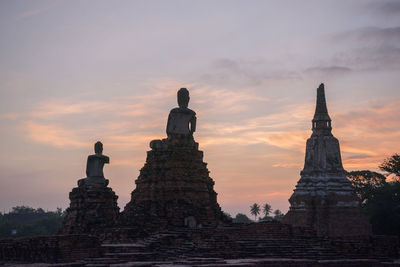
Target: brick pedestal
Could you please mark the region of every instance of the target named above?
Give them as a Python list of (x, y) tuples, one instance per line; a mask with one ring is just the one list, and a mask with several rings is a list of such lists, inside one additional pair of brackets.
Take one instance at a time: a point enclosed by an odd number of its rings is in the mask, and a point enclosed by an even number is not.
[(104, 187), (90, 188), (86, 186), (80, 186), (75, 188), (70, 192), (69, 197), (71, 201), (70, 206), (67, 210), (67, 213), (60, 231), (60, 234), (79, 234), (83, 233), (88, 234), (96, 234), (102, 231), (103, 227), (110, 227), (116, 225), (119, 215), (119, 208), (117, 205), (117, 200), (118, 198), (110, 187)]
[(214, 182), (209, 176), (209, 172), (203, 160), (203, 152), (198, 150), (197, 147), (186, 147), (169, 145), (163, 148), (155, 149), (147, 152), (147, 160), (136, 181), (136, 189), (132, 192), (131, 200), (126, 206), (122, 215), (125, 223), (129, 224), (133, 223), (147, 225), (153, 224), (157, 228), (161, 228), (169, 226), (183, 226), (190, 227), (215, 226), (225, 219), (217, 202), (217, 193), (213, 190)]

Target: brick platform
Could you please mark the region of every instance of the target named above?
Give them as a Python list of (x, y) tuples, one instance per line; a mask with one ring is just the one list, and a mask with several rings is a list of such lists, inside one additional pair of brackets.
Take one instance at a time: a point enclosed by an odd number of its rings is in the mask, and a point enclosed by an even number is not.
[(148, 151), (145, 165), (141, 170), (139, 176), (136, 181), (136, 188), (132, 193), (131, 200), (126, 206), (122, 214), (123, 222), (128, 225), (137, 224), (156, 229), (162, 229), (168, 227), (186, 226), (190, 227), (213, 226), (215, 227), (226, 220), (217, 202), (217, 193), (213, 190), (214, 182), (209, 176), (209, 172), (203, 160), (203, 152), (194, 147), (184, 147), (168, 146), (168, 148), (160, 150), (155, 149)]

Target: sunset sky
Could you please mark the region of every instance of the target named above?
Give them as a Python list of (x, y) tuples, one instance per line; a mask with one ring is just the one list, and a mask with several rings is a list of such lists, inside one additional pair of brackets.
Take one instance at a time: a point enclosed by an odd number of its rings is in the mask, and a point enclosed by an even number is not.
[(194, 136), (204, 154), (222, 209), (234, 215), (239, 212), (248, 213), (251, 203), (270, 203), (274, 209), (288, 210), (288, 200), (299, 178), (303, 166), (306, 139), (311, 135), (311, 121), (315, 108), (316, 88), (324, 81), (329, 113), (332, 119), (333, 133), (340, 141), (344, 168), (348, 170), (375, 169), (386, 158), (400, 150), (400, 1), (336, 1), (254, 1), (170, 1), (75, 1), (1, 0), (0, 8), (0, 212), (7, 212), (15, 205), (28, 205), (53, 210), (57, 207), (67, 208), (69, 204), (68, 194), (80, 178), (85, 178), (86, 157), (93, 152), (93, 144), (100, 139), (104, 145), (104, 154), (110, 156), (110, 164), (104, 167), (105, 175), (119, 198), (118, 203), (122, 211), (129, 198), (140, 169), (144, 164), (150, 140), (165, 138), (165, 128), (169, 110), (177, 106), (176, 91), (183, 86), (189, 88), (191, 99), (189, 105), (197, 114), (197, 130)]

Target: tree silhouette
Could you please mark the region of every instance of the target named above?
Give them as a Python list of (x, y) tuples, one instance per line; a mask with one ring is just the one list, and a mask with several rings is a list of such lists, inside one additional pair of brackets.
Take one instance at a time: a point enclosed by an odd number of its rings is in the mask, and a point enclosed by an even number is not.
[(250, 207), (251, 214), (255, 216), (255, 222), (256, 220), (257, 215), (261, 214), (260, 213), (260, 206), (256, 203), (255, 203), (251, 206)]
[(233, 219), (231, 215), (227, 212), (222, 211), (224, 212), (223, 213), (228, 219), (232, 220)]
[(234, 223), (249, 223), (253, 222), (244, 214), (240, 213), (239, 212), (233, 220)]
[(380, 235), (396, 235), (400, 236), (400, 208), (399, 210), (400, 204), (400, 155), (395, 153), (392, 157), (385, 159), (379, 168), (389, 174), (395, 175), (396, 179), (387, 181), (385, 176), (376, 172), (366, 170), (349, 172), (346, 174), (350, 181), (351, 181), (355, 191), (361, 200), (361, 206), (368, 216), (371, 224), (373, 233)]
[(65, 213), (59, 207), (56, 212), (50, 211), (45, 211), (41, 208), (35, 209), (31, 207), (27, 206), (16, 206), (18, 207), (13, 207), (11, 212), (0, 215), (0, 238), (17, 237), (48, 235), (56, 234), (61, 226)]
[(400, 181), (400, 154), (397, 154), (397, 153), (386, 159), (384, 161), (379, 167), (381, 170), (387, 172), (387, 173), (395, 175), (398, 181)]
[(274, 212), (274, 219), (279, 221), (283, 218), (284, 214), (278, 209), (277, 208)]
[(265, 203), (263, 207), (263, 212), (265, 215), (265, 217), (269, 215), (270, 214), (272, 209), (271, 207), (272, 206), (267, 203)]
[(11, 212), (9, 213), (18, 214), (26, 214), (37, 213), (37, 209), (36, 211), (34, 208), (27, 206), (15, 206), (17, 207), (13, 207)]
[(376, 189), (385, 185), (386, 183), (386, 177), (380, 173), (375, 172), (367, 170), (362, 170), (358, 171), (354, 171), (348, 172), (345, 174), (352, 183), (355, 192), (360, 199), (363, 206), (368, 199), (372, 196)]

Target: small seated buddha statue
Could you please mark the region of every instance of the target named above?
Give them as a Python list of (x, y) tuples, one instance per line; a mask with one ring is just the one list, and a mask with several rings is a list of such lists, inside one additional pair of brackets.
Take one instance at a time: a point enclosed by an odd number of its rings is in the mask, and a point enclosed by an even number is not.
[(109, 181), (105, 179), (103, 171), (104, 164), (108, 164), (110, 162), (109, 157), (102, 154), (103, 150), (103, 145), (99, 140), (94, 146), (95, 154), (88, 156), (86, 169), (86, 173), (87, 177), (78, 181), (78, 187), (84, 186), (95, 187), (103, 187), (107, 186)]

